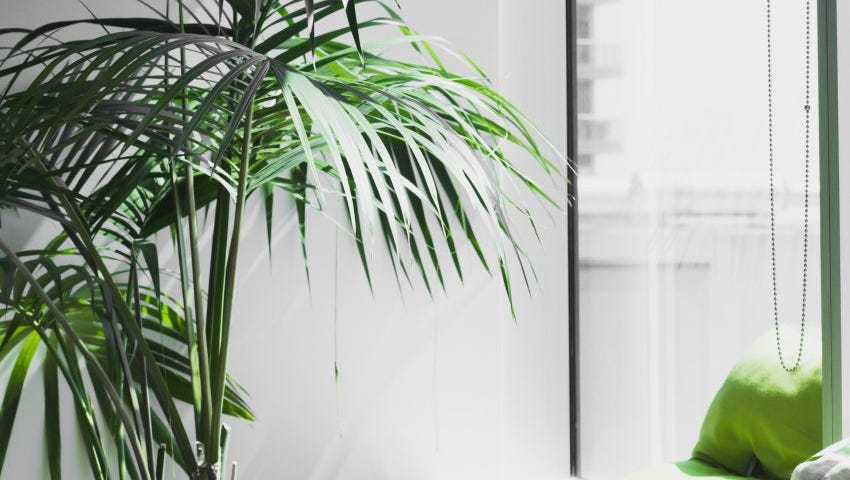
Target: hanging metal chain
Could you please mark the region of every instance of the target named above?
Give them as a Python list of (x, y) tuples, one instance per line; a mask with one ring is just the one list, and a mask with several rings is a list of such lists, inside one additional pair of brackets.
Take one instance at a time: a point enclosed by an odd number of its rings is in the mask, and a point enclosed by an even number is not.
[(805, 98), (804, 111), (805, 123), (804, 156), (805, 171), (804, 184), (804, 213), (802, 271), (802, 292), (799, 346), (795, 362), (789, 368), (782, 353), (779, 323), (776, 262), (774, 161), (773, 132), (773, 100), (771, 18), (771, 0), (766, 0), (767, 50), (768, 118), (769, 166), (770, 176), (770, 234), (773, 312), (777, 352), (783, 369), (790, 373), (797, 371), (802, 358), (806, 318), (808, 251), (809, 203), (810, 153), (810, 84), (811, 62), (810, 56), (811, 48), (811, 13), (810, 0), (805, 1)]

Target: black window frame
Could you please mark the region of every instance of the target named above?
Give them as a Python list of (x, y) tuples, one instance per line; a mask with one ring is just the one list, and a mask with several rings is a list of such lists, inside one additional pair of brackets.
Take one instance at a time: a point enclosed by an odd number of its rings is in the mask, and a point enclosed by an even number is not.
[(568, 184), (567, 188), (568, 200), (567, 224), (568, 274), (568, 347), (569, 369), (570, 475), (577, 478), (580, 472), (579, 457), (579, 430), (580, 426), (579, 393), (579, 346), (578, 342), (579, 330), (579, 290), (578, 286), (579, 276), (578, 247), (578, 191), (577, 187), (578, 173), (578, 137), (577, 90), (578, 86), (577, 67), (577, 0), (566, 0), (566, 42), (567, 152), (568, 167), (567, 172)]

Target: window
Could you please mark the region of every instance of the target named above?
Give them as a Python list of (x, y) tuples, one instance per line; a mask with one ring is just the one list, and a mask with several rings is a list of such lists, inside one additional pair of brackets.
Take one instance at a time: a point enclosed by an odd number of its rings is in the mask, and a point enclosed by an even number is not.
[(578, 80), (577, 89), (577, 109), (579, 114), (590, 114), (593, 110), (593, 82), (587, 79)]
[(589, 38), (592, 36), (593, 20), (592, 13), (593, 15), (593, 8), (592, 4), (586, 3), (578, 3), (576, 7), (576, 33), (578, 38)]
[[(581, 4), (592, 25), (579, 27), (579, 91), (593, 89), (592, 102), (579, 103), (579, 158), (592, 157), (592, 168), (579, 173), (580, 281), (581, 474), (590, 479), (615, 478), (658, 462), (688, 459), (709, 403), (731, 367), (753, 340), (772, 328), (769, 251), (764, 3), (727, 0), (703, 2), (613, 0)], [(801, 267), (803, 184), (802, 144), (803, 140), (803, 3), (774, 2), (775, 147), (777, 154), (777, 255), (781, 321), (792, 324), (799, 322)], [(817, 323), (820, 313), (817, 125), (812, 130), (810, 212), (808, 318)], [(716, 25), (723, 25), (723, 35), (717, 35)]]

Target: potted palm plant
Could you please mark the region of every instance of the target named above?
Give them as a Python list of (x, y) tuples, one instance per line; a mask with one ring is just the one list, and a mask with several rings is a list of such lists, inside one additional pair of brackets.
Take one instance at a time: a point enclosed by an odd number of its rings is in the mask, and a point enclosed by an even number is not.
[[(303, 242), (308, 208), (324, 211), (326, 205), (341, 203), (347, 236), (356, 244), (368, 276), (366, 249), (377, 239), (403, 275), (418, 274), (427, 286), (443, 280), (446, 261), (462, 277), (456, 243), (471, 244), (483, 267), (501, 277), (511, 300), (508, 252), (525, 273), (523, 252), (514, 240), (510, 210), (527, 211), (500, 186), (508, 178), (552, 204), (556, 203), (505, 154), (504, 144), (519, 145), (536, 167), (560, 177), (560, 164), (547, 159), (539, 147), (545, 140), (513, 105), (494, 90), (485, 77), (469, 78), (451, 73), (427, 39), (406, 26), (394, 5), (372, 0), (226, 0), (189, 9), (176, 0), (147, 18), (88, 18), (48, 24), (35, 29), (0, 29), (7, 48), (0, 70), (0, 204), (58, 225), (61, 233), (36, 249), (15, 252), (0, 234), (0, 360), (10, 367), (0, 411), (0, 470), (4, 463), (27, 374), (37, 361), (43, 365), (45, 431), (60, 431), (60, 383), (66, 384), (93, 478), (162, 479), (165, 463), (174, 461), (189, 478), (223, 479), (228, 434), (222, 417), (254, 418), (244, 395), (227, 370), (230, 332), (240, 321), (233, 309), (245, 206), (252, 196), (265, 203), (268, 233), (278, 216), (296, 215)], [(423, 64), (403, 62), (378, 52), (391, 45), (406, 45), (422, 55)], [(61, 478), (59, 435), (46, 436), (50, 478)], [(397, 36), (361, 45), (361, 31), (381, 25), (396, 28)], [(158, 251), (166, 243), (178, 253), (176, 273), (164, 269)], [(63, 38), (64, 30), (90, 24), (101, 30), (94, 36)], [(331, 15), (345, 16), (346, 27), (324, 31), (314, 25)], [(276, 194), (293, 200), (293, 210), (272, 212)], [(209, 252), (198, 247), (204, 231), (213, 237)], [(162, 285), (168, 274), (179, 280), (174, 291)], [(359, 18), (364, 3), (372, 3), (367, 18)], [(181, 415), (181, 403), (191, 406), (191, 415)]]

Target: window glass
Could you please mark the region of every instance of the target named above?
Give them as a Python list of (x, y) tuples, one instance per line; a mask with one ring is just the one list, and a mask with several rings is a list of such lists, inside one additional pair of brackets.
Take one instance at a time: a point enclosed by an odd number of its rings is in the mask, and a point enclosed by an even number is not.
[[(751, 342), (772, 328), (768, 185), (765, 2), (653, 0), (579, 1), (580, 26), (578, 44), (579, 82), (580, 316), (580, 465), (584, 478), (615, 478), (662, 461), (687, 460), (695, 443), (708, 405), (731, 367)], [(805, 15), (803, 2), (773, 2), (776, 181), (777, 263), (781, 323), (797, 324), (800, 320), (802, 263)], [(816, 62), (816, 18), (812, 2), (812, 109), (808, 313), (809, 323), (820, 323), (820, 298)]]

